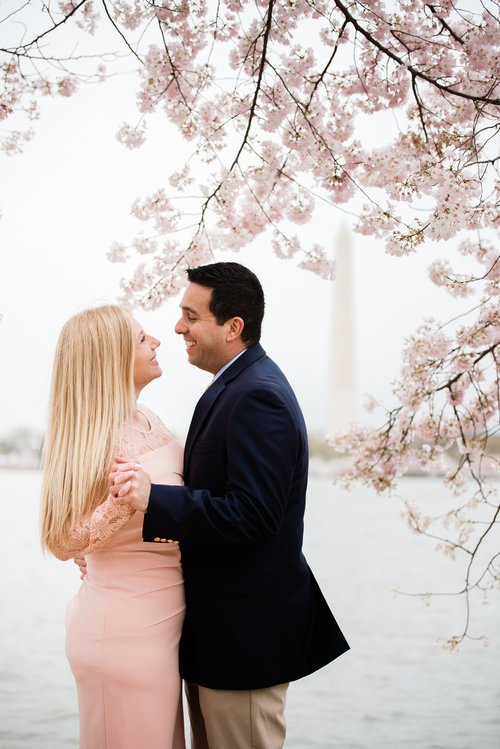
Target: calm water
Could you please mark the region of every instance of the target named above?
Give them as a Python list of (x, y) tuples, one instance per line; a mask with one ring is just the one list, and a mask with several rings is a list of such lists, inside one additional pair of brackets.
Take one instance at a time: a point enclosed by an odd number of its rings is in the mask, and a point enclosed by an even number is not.
[[(393, 595), (393, 587), (413, 591), (459, 586), (459, 567), (433, 551), (431, 543), (410, 533), (402, 523), (398, 501), (376, 497), (364, 489), (348, 494), (323, 479), (311, 479), (306, 532), (306, 555), (353, 649), (318, 673), (292, 685), (288, 694), (288, 749), (500, 749), (500, 595), (487, 606), (476, 606), (474, 629), (479, 633), (487, 632), (492, 642), (487, 650), (476, 644), (465, 645), (458, 655), (451, 655), (435, 647), (436, 638), (460, 630), (462, 604), (454, 597), (438, 598), (427, 608), (417, 600)], [(5, 749), (77, 749), (76, 698), (72, 678), (63, 653), (63, 618), (65, 604), (80, 585), (75, 565), (42, 556), (37, 543), (37, 508), (40, 477), (37, 472), (0, 472), (0, 488), (3, 504), (0, 532), (1, 584), (0, 748)], [(413, 479), (403, 483), (404, 491), (432, 507), (443, 506), (444, 490), (436, 479)]]

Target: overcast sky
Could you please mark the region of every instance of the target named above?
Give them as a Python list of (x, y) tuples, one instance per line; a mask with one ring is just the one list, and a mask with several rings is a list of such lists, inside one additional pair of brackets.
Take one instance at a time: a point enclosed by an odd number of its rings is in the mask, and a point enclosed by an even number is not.
[[(45, 101), (41, 119), (34, 123), (36, 134), (21, 156), (0, 156), (0, 314), (1, 376), (0, 401), (0, 436), (19, 426), (44, 429), (53, 352), (60, 329), (68, 317), (87, 306), (116, 300), (123, 267), (109, 263), (105, 255), (112, 241), (132, 239), (139, 227), (129, 214), (132, 201), (166, 184), (165, 176), (182, 164), (190, 150), (159, 116), (149, 129), (150, 136), (144, 148), (129, 152), (114, 137), (123, 120), (137, 121), (134, 83), (121, 78), (82, 90), (74, 98)], [(431, 285), (425, 270), (437, 250), (422, 249), (409, 259), (385, 256), (381, 243), (353, 234), (357, 368), (356, 388), (360, 404), (365, 393), (387, 397), (398, 370), (402, 341), (424, 317), (435, 316), (443, 320), (458, 313), (462, 306)], [(329, 428), (326, 417), (331, 337), (331, 304), (336, 286), (273, 256), (267, 237), (237, 256), (220, 252), (218, 260), (236, 259), (252, 268), (262, 280), (267, 302), (262, 344), (282, 368), (298, 394), (310, 430), (324, 434)], [(142, 400), (156, 410), (179, 436), (185, 434), (195, 402), (210, 377), (187, 364), (183, 343), (173, 332), (180, 299), (176, 298), (153, 313), (135, 312), (145, 329), (162, 340), (159, 356), (165, 375), (143, 392)], [(306, 229), (311, 239), (333, 249), (342, 221), (349, 221), (341, 210), (332, 209), (311, 221)], [(365, 137), (377, 137), (372, 125)]]

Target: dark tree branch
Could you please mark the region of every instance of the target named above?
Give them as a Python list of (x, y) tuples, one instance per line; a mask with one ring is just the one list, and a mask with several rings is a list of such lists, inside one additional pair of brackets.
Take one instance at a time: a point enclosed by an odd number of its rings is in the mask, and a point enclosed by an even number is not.
[(110, 13), (105, 0), (102, 0), (102, 4), (104, 8), (106, 15), (114, 28), (119, 35), (123, 40), (129, 50), (138, 60), (141, 64), (144, 64), (141, 58), (133, 48), (121, 30), (117, 25)]
[(275, 0), (269, 0), (269, 4), (267, 12), (265, 28), (263, 34), (263, 43), (260, 62), (258, 75), (253, 98), (249, 114), (246, 130), (242, 141), (230, 168), (231, 172), (238, 162), (240, 156), (247, 142), (252, 124), (262, 83), (264, 71), (267, 60), (266, 54), (272, 23), (272, 16)]
[(349, 22), (345, 20), (338, 34), (337, 40), (330, 58), (321, 73), (318, 77), (311, 92), (308, 103), (305, 106), (305, 112), (309, 109), (313, 98), (320, 84), (323, 80), (331, 65), (337, 53), (339, 40), (341, 39), (346, 28)]
[(477, 102), (482, 102), (487, 104), (500, 105), (500, 99), (491, 99), (487, 96), (470, 94), (454, 89), (446, 85), (441, 83), (436, 79), (420, 71), (410, 64), (406, 63), (391, 50), (385, 46), (370, 34), (357, 20), (350, 12), (341, 0), (333, 0), (337, 7), (355, 28), (361, 34), (373, 45), (399, 65), (405, 67), (409, 72), (431, 84), (438, 88), (438, 89), (451, 95)]
[(13, 53), (16, 51), (23, 50), (28, 51), (30, 47), (37, 45), (39, 41), (59, 27), (68, 21), (88, 0), (80, 0), (66, 16), (58, 22), (53, 24), (52, 28), (48, 29), (36, 37), (31, 41), (25, 44), (19, 45), (18, 47), (11, 50), (0, 50), (1, 51), (8, 51)]
[(464, 43), (463, 39), (459, 36), (439, 14), (436, 10), (434, 5), (427, 3), (426, 6), (431, 12), (439, 21), (444, 29), (449, 33), (452, 38), (460, 44), (463, 45)]

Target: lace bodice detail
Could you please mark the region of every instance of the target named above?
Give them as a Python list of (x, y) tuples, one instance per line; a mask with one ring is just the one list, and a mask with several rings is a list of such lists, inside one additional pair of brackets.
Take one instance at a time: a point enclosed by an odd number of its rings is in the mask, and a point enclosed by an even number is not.
[(127, 423), (123, 428), (120, 438), (118, 452), (123, 457), (137, 458), (146, 453), (162, 447), (172, 441), (173, 437), (163, 422), (155, 413), (145, 406), (138, 404), (138, 409), (146, 418), (150, 426), (150, 430), (144, 430)]
[[(108, 498), (95, 509), (89, 517), (83, 520), (71, 530), (70, 537), (67, 545), (56, 549), (55, 554), (58, 558), (64, 560), (88, 554), (105, 546), (114, 535), (119, 530), (127, 523), (136, 511), (129, 505), (116, 505), (110, 495)], [(173, 439), (171, 434), (158, 416), (148, 408), (141, 405), (137, 408), (146, 418), (149, 423), (150, 428), (144, 430), (129, 424), (124, 425), (118, 444), (117, 455), (133, 460), (147, 453), (169, 444)]]

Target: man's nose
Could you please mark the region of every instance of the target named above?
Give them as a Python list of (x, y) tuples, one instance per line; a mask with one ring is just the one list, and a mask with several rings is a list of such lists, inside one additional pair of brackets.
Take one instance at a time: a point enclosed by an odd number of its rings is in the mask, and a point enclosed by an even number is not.
[(176, 333), (182, 335), (186, 333), (188, 329), (187, 326), (181, 317), (176, 324), (174, 329)]

